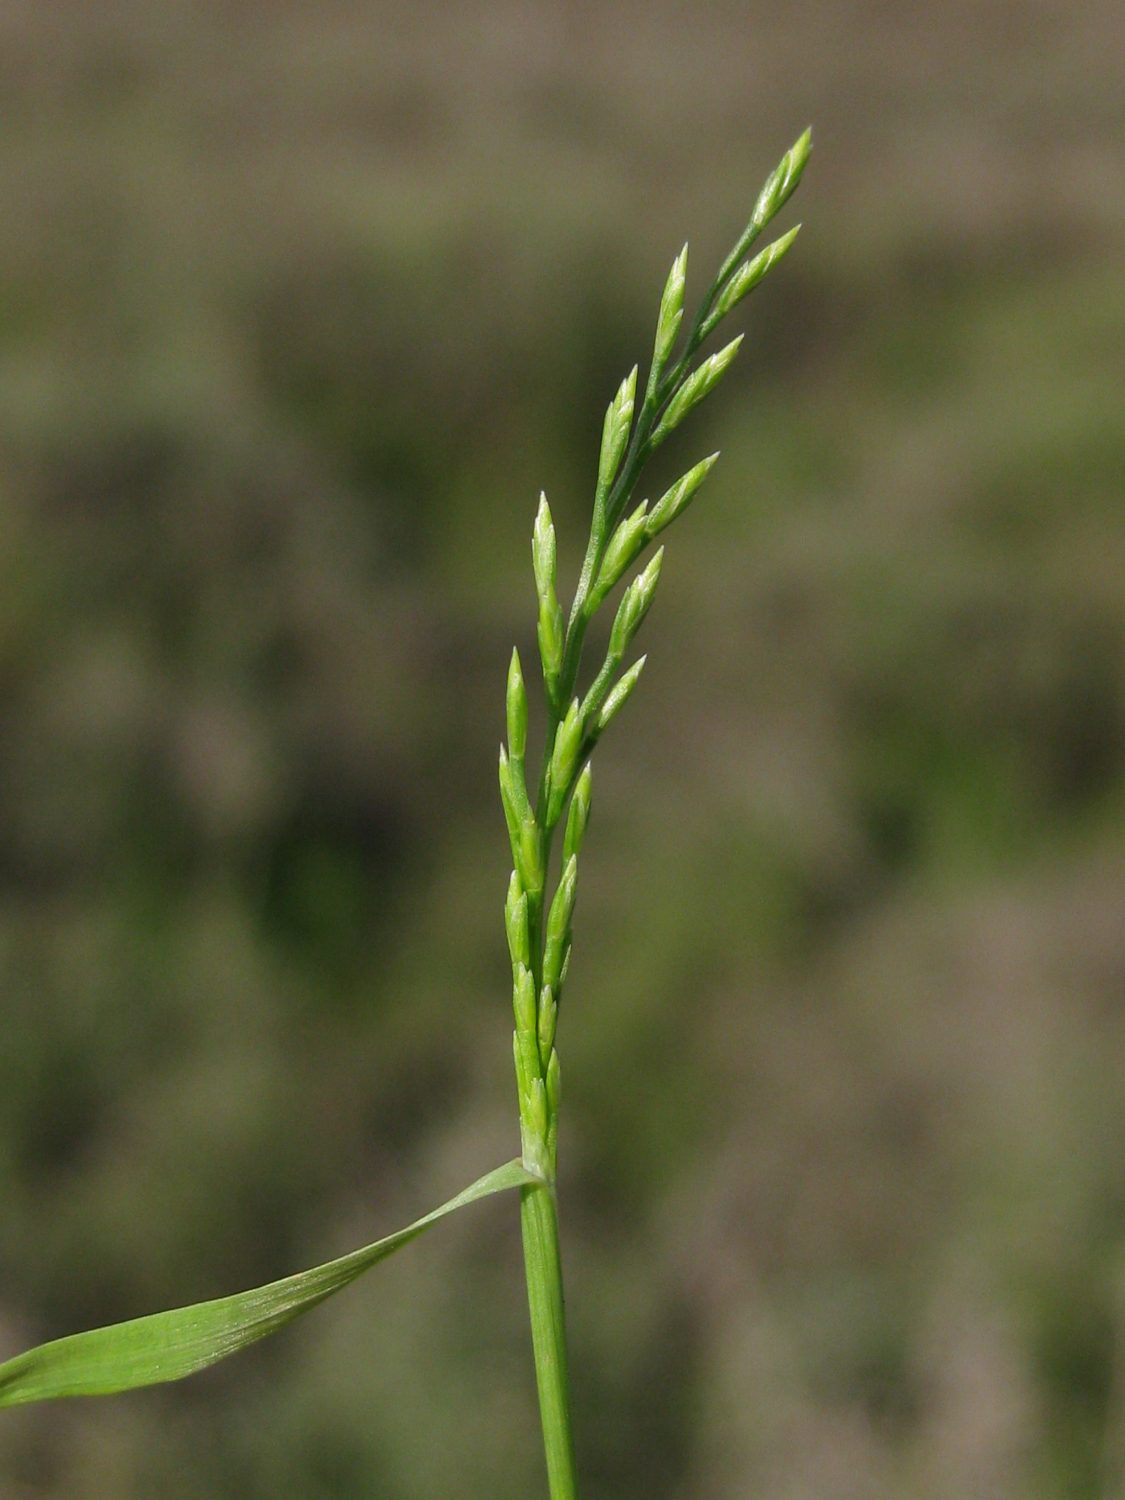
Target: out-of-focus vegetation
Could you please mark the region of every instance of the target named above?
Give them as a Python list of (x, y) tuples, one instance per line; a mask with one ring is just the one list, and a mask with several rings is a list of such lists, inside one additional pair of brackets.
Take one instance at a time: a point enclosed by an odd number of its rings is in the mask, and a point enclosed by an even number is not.
[[(0, 1349), (278, 1276), (404, 1223), (516, 1147), (501, 906), (508, 865), (493, 773), (510, 643), (532, 651), (528, 537), (540, 485), (578, 559), (604, 401), (650, 340), (650, 314), (672, 254), (692, 235), (696, 286), (741, 222), (761, 177), (808, 118), (818, 130), (797, 249), (750, 308), (748, 346), (677, 462), (721, 446), (723, 464), (674, 541), (628, 730), (603, 752), (562, 1047), (567, 1081), (564, 1204), (580, 1456), (591, 1500), (1109, 1497), (1125, 1494), (1125, 535), (1121, 401), (1123, 169), (1112, 5), (677, 5), (170, 3), (7, 0), (0, 17), (0, 817)], [(501, 1201), (466, 1213), (290, 1335), (185, 1386), (109, 1403), (28, 1409), (0, 1422), (0, 1490), (11, 1500), (512, 1497), (538, 1493), (541, 1465), (514, 1212)]]

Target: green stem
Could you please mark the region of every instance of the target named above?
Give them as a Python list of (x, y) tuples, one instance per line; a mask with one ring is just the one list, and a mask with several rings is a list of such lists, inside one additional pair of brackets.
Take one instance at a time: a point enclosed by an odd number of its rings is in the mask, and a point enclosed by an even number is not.
[(521, 1223), (534, 1357), (548, 1478), (550, 1500), (577, 1500), (578, 1490), (573, 1440), (570, 1423), (568, 1366), (564, 1316), (564, 1301), (556, 1203), (553, 1185), (525, 1188), (521, 1193)]
[[(521, 1221), (534, 1359), (551, 1500), (577, 1500), (577, 1480), (569, 1407), (569, 1387), (562, 1276), (554, 1182), (521, 1193)], [(586, 602), (612, 530), (649, 454), (649, 440), (659, 414), (672, 392), (667, 384), (662, 389), (648, 390), (620, 472), (602, 504), (595, 507), (589, 540), (566, 631), (557, 699), (548, 703), (547, 734), (537, 796), (537, 821), (540, 832), (540, 864), (546, 880), (554, 828), (546, 825), (548, 769), (554, 737), (563, 711), (576, 687), (589, 614)], [(528, 907), (531, 966), (537, 994), (542, 981), (545, 888)], [(699, 338), (698, 318), (688, 348), (673, 372), (673, 381), (678, 381)], [(608, 686), (604, 667), (593, 687), (598, 691)]]
[[(554, 1182), (521, 1193), (521, 1223), (534, 1357), (549, 1485), (550, 1500), (577, 1500), (578, 1488), (569, 1406), (569, 1383), (561, 1261)], [(609, 539), (614, 511), (619, 512), (647, 455), (647, 443), (658, 401), (646, 399), (625, 460), (604, 506), (595, 508), (591, 532), (567, 627), (557, 700), (548, 704), (547, 733), (537, 799), (537, 820), (540, 831), (540, 864), (545, 876), (549, 865), (553, 828), (546, 825), (547, 776), (553, 742), (561, 713), (576, 688), (588, 618), (587, 599)], [(531, 964), (537, 993), (542, 982), (543, 900), (528, 905)]]
[[(552, 952), (550, 993), (543, 986), (548, 927), (551, 941), (569, 943), (568, 923), (573, 904), (573, 884), (548, 900), (552, 837), (600, 731), (595, 719), (606, 700), (625, 649), (612, 630), (606, 658), (581, 704), (575, 701), (587, 627), (601, 599), (594, 596), (599, 571), (646, 462), (664, 435), (660, 424), (688, 374), (695, 353), (720, 319), (712, 311), (750, 244), (795, 187), (809, 150), (807, 134), (788, 155), (761, 194), (753, 217), (703, 299), (678, 359), (668, 365), (682, 313), (682, 287), (668, 338), (665, 333), (663, 298), (654, 356), (641, 405), (615, 476), (609, 480), (609, 457), (601, 455), (590, 532), (559, 657), (554, 533), (548, 515), (536, 518), (535, 565), (541, 610), (549, 610), (549, 647), (540, 640), (547, 692), (547, 726), (533, 821), (529, 805), (513, 806), (516, 795), (505, 780), (505, 805), (517, 867), (513, 900), (526, 899), (526, 933), (509, 931), (516, 985), (516, 1058), (524, 1163), (542, 1182), (521, 1192), (521, 1220), (533, 1348), (551, 1500), (577, 1500), (577, 1481), (571, 1428), (562, 1276), (555, 1188), (559, 1071), (554, 1035), (561, 989), (560, 953)], [(618, 454), (620, 402), (608, 414), (603, 436)], [(527, 801), (522, 763), (513, 759), (505, 773)], [(652, 537), (630, 531), (622, 543), (636, 555)], [(531, 824), (538, 844), (533, 864), (519, 841)], [(531, 876), (521, 897), (518, 884), (530, 868)], [(516, 722), (526, 718), (526, 704), (517, 704)], [(635, 391), (635, 370), (628, 383), (630, 402)], [(522, 749), (525, 726), (513, 736)], [(553, 775), (567, 784), (552, 786)], [(555, 747), (562, 728), (566, 739)]]

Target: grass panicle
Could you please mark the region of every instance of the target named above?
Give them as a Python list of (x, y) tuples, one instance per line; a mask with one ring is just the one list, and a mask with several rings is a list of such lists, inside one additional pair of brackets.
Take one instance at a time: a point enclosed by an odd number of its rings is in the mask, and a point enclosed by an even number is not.
[[(533, 892), (530, 904), (520, 909), (510, 884), (505, 916), (515, 963), (512, 926), (517, 923), (518, 954), (515, 1050), (522, 1139), (528, 1171), (545, 1174), (550, 1199), (531, 1207), (526, 1193), (523, 1227), (532, 1334), (552, 1500), (574, 1500), (578, 1493), (571, 1433), (557, 1212), (554, 1201), (561, 1071), (556, 1043), (560, 1002), (570, 956), (580, 850), (590, 812), (590, 753), (639, 683), (645, 656), (622, 669), (624, 658), (652, 606), (663, 563), (662, 545), (625, 586), (611, 625), (605, 657), (583, 694), (578, 684), (587, 627), (651, 542), (687, 510), (718, 458), (715, 453), (695, 463), (652, 505), (643, 499), (630, 510), (634, 490), (650, 454), (673, 434), (717, 386), (740, 350), (743, 334), (698, 363), (693, 360), (702, 343), (784, 257), (796, 239), (798, 225), (749, 259), (747, 251), (796, 190), (812, 148), (808, 130), (784, 156), (761, 190), (749, 221), (700, 304), (679, 359), (673, 358), (684, 318), (688, 246), (674, 259), (660, 301), (652, 359), (640, 409), (636, 411), (637, 368), (626, 375), (605, 413), (587, 546), (565, 632), (561, 628), (554, 529), (543, 497), (533, 528), (533, 566), (539, 603), (538, 634), (545, 691), (546, 735), (535, 813), (530, 824), (518, 780), (526, 734), (526, 697), (509, 682), (509, 743), (500, 778), (516, 867), (512, 879)], [(562, 865), (553, 896), (546, 889), (554, 832), (566, 813)], [(529, 995), (534, 997), (538, 1014), (528, 1015)], [(524, 947), (524, 913), (530, 954)], [(528, 987), (527, 964), (535, 981)]]

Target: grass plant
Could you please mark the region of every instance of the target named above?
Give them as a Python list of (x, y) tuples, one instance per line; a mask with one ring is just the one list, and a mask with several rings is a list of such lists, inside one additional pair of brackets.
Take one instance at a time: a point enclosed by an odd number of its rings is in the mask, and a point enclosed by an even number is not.
[[(521, 1156), (495, 1169), (406, 1228), (329, 1263), (250, 1291), (115, 1324), (42, 1344), (0, 1365), (0, 1407), (74, 1396), (107, 1395), (180, 1379), (241, 1350), (316, 1306), (457, 1208), (504, 1190), (519, 1191), (527, 1289), (550, 1500), (575, 1500), (579, 1492), (572, 1427), (556, 1188), (561, 1078), (556, 1029), (569, 966), (580, 856), (591, 812), (592, 755), (601, 737), (637, 686), (646, 658), (625, 662), (659, 586), (664, 550), (660, 545), (625, 585), (613, 617), (602, 662), (583, 689), (581, 682), (583, 650), (590, 624), (651, 545), (690, 506), (719, 455), (697, 461), (653, 503), (632, 501), (646, 462), (719, 382), (738, 353), (742, 335), (697, 361), (703, 343), (790, 249), (799, 225), (751, 255), (756, 242), (798, 186), (812, 146), (807, 130), (784, 155), (761, 190), (750, 217), (683, 333), (688, 246), (673, 261), (660, 302), (652, 358), (640, 399), (637, 366), (625, 377), (605, 413), (588, 541), (568, 616), (560, 605), (555, 528), (546, 496), (541, 496), (533, 527), (532, 556), (545, 721), (542, 758), (534, 776), (526, 765), (530, 699), (518, 650), (511, 653), (506, 692), (506, 739), (499, 752), (500, 793), (514, 861), (503, 910), (513, 983), (514, 1050)], [(554, 839), (562, 827), (561, 854), (552, 878)]]

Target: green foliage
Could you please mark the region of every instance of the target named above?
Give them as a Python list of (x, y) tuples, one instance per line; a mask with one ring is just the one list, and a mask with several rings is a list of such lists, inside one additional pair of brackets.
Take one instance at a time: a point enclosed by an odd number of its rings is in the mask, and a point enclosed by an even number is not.
[(406, 1228), (330, 1262), (249, 1291), (61, 1338), (26, 1352), (0, 1365), (0, 1408), (66, 1397), (109, 1395), (182, 1379), (233, 1355), (283, 1327), (337, 1293), (381, 1261), (414, 1240), (441, 1218), (483, 1197), (509, 1189), (534, 1187), (536, 1179), (513, 1161), (485, 1175), (456, 1196)]

